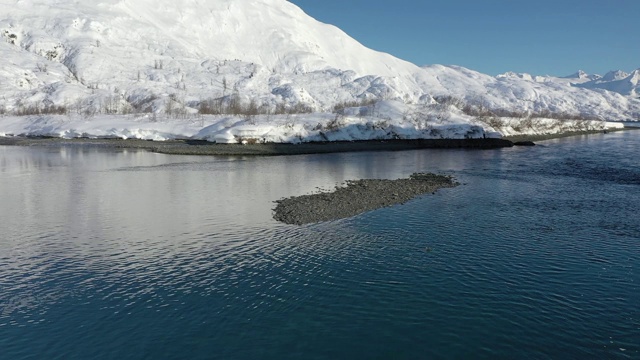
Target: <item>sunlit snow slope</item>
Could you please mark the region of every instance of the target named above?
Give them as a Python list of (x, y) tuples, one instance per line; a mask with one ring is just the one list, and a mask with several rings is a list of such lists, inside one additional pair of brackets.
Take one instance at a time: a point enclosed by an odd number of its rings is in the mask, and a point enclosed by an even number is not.
[[(520, 76), (488, 76), (462, 67), (433, 65), (422, 68), (387, 54), (368, 49), (337, 28), (314, 20), (295, 5), (285, 0), (110, 0), (88, 1), (62, 0), (0, 0), (0, 110), (5, 114), (28, 113), (29, 109), (58, 106), (77, 114), (119, 114), (131, 112), (160, 113), (180, 109), (184, 113), (195, 113), (206, 99), (253, 101), (265, 111), (281, 106), (291, 108), (301, 104), (318, 113), (332, 112), (336, 104), (371, 99), (385, 100), (404, 105), (406, 109), (398, 112), (379, 115), (386, 118), (414, 110), (417, 105), (431, 105), (448, 95), (467, 103), (498, 110), (578, 115), (609, 120), (629, 120), (638, 117), (640, 105), (633, 92), (623, 94), (599, 89), (575, 87), (570, 81), (542, 81)], [(458, 116), (459, 121), (468, 122), (468, 117)]]

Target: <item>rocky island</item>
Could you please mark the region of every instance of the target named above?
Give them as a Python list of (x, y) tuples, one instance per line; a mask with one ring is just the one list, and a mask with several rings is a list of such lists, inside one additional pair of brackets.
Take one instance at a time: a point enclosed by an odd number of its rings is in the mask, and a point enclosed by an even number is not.
[(428, 173), (414, 173), (408, 178), (392, 180), (384, 179), (367, 179), (347, 181), (345, 186), (339, 186), (333, 191), (287, 198), (276, 201), (277, 205), (274, 211), (274, 219), (287, 224), (300, 225), (328, 221), (351, 217), (371, 210), (405, 203), (418, 196), (429, 193), (433, 193), (441, 188), (451, 188), (459, 185), (451, 176)]

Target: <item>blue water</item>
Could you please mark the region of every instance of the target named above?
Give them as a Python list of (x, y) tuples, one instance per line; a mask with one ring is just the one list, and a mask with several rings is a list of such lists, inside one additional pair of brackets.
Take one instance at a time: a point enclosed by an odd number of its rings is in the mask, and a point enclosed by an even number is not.
[[(640, 359), (640, 131), (543, 141), (536, 147), (480, 151), (444, 150), (318, 155), (266, 158), (220, 157), (185, 157), (84, 147), (46, 148), (0, 147), (0, 359), (410, 359), (425, 358)], [(280, 224), (270, 218), (275, 199), (329, 189), (347, 179), (405, 177), (418, 170), (452, 174), (464, 185), (349, 219), (300, 227)]]

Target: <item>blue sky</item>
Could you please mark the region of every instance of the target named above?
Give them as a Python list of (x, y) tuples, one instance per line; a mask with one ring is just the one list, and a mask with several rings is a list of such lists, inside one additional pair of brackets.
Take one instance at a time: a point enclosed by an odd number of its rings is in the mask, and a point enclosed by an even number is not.
[(600, 73), (620, 69), (628, 72), (640, 67), (640, 0), (437, 0), (290, 0), (314, 18), (337, 26), (368, 47), (385, 52), (420, 65), (429, 64), (455, 64), (493, 75), (509, 71), (526, 72), (538, 75), (568, 75), (581, 69), (589, 73)]

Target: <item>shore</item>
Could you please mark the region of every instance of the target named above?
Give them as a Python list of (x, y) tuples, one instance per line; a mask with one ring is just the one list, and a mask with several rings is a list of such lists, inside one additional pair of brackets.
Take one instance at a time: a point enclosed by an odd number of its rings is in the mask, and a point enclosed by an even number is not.
[(395, 180), (377, 179), (366, 179), (346, 182), (346, 187), (337, 187), (334, 191), (288, 198), (276, 201), (277, 205), (274, 211), (274, 219), (287, 224), (301, 225), (328, 221), (351, 217), (372, 210), (404, 203), (418, 196), (429, 193), (434, 193), (437, 189), (454, 187), (459, 184), (450, 176), (440, 175), (429, 173), (415, 173), (408, 178)]
[[(47, 137), (0, 137), (0, 145), (25, 146), (77, 146), (122, 149), (140, 149), (158, 153), (180, 155), (256, 156), (270, 156), (369, 151), (396, 151), (422, 149), (454, 149), (458, 148), (477, 149), (494, 149), (514, 146), (514, 142), (531, 141), (538, 141), (582, 135), (597, 134), (602, 134), (604, 131), (581, 131), (557, 134), (539, 135), (525, 135), (509, 136), (499, 139), (495, 138), (479, 139), (428, 139), (406, 140), (375, 140), (302, 143), (298, 144), (278, 143), (254, 144), (217, 144), (202, 140), (192, 140), (186, 139), (178, 140), (156, 141), (133, 139), (76, 138), (70, 139)], [(640, 130), (640, 128), (627, 127), (623, 129), (610, 131)]]
[[(501, 139), (458, 139), (365, 141), (286, 144), (217, 144), (199, 140), (188, 140), (152, 141), (132, 139), (99, 139), (79, 138), (73, 139), (30, 137), (0, 137), (0, 145), (48, 147), (69, 147), (123, 149), (137, 149), (167, 154), (188, 155), (249, 156), (267, 156), (369, 151), (395, 151), (419, 149), (452, 149), (457, 148), (480, 149), (490, 149), (514, 146), (514, 142), (537, 141), (581, 135), (602, 134), (602, 131), (568, 133), (549, 135), (524, 135), (508, 137)], [(348, 181), (344, 187), (338, 187), (332, 192), (300, 196), (279, 200), (274, 211), (274, 219), (284, 223), (300, 225), (334, 220), (351, 217), (368, 211), (404, 203), (418, 196), (428, 193), (432, 193), (441, 188), (453, 187), (458, 185), (451, 177), (432, 174), (414, 174), (408, 179), (384, 180), (380, 179)], [(636, 128), (626, 128), (623, 130), (639, 130)]]
[(626, 128), (618, 129), (602, 130), (584, 131), (566, 132), (555, 134), (528, 135), (520, 135), (506, 136), (502, 138), (513, 142), (534, 141), (532, 142), (563, 138), (577, 136), (599, 134), (603, 134), (624, 131), (640, 130), (640, 128), (630, 127), (624, 127)]
[(142, 149), (159, 153), (181, 155), (217, 155), (266, 156), (289, 155), (368, 151), (395, 151), (432, 148), (457, 148), (490, 149), (514, 146), (511, 141), (502, 139), (439, 139), (401, 140), (379, 140), (336, 142), (323, 142), (292, 144), (280, 143), (252, 144), (218, 144), (200, 140), (185, 140), (151, 141), (132, 139), (92, 139), (84, 138), (72, 139), (48, 138), (0, 137), (0, 145), (29, 146), (80, 146), (131, 149)]

